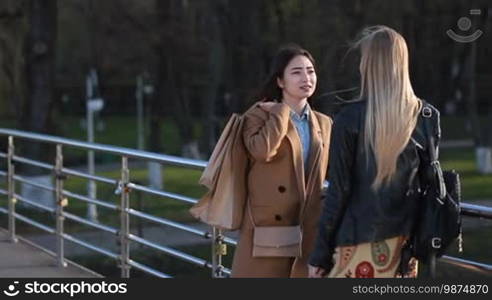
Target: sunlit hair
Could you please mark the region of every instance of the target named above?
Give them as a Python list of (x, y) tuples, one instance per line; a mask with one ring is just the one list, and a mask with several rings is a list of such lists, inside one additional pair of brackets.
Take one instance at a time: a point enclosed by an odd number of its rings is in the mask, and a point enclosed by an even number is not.
[(417, 118), (422, 105), (420, 100), (414, 94), (409, 75), (409, 62), (407, 45), (403, 37), (392, 29), (385, 26), (375, 26), (364, 29), (360, 38), (356, 43), (361, 53), (360, 71), (361, 77), (361, 86), (360, 97), (367, 100), (367, 108), (365, 122), (364, 143), (367, 155), (374, 154), (377, 170), (376, 176), (371, 188), (377, 189), (382, 185), (390, 182), (395, 174), (398, 158), (408, 143), (417, 122)]

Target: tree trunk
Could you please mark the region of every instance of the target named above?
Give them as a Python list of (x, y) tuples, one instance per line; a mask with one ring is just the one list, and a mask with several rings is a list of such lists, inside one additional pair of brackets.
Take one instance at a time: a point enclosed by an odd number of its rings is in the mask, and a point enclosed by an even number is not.
[[(157, 14), (157, 23), (160, 29), (159, 38), (155, 47), (158, 59), (157, 65), (155, 85), (155, 93), (149, 100), (148, 104), (150, 113), (148, 146), (148, 150), (154, 152), (159, 153), (163, 153), (162, 130), (161, 126), (164, 118), (164, 107), (170, 107), (168, 94), (166, 95), (164, 86), (166, 75), (167, 64), (169, 58), (166, 40), (166, 28), (168, 28), (171, 16), (169, 1), (155, 1), (155, 7)], [(148, 162), (148, 177), (149, 185), (154, 188), (163, 189), (163, 184), (162, 167), (160, 163)]]
[[(55, 76), (54, 72), (55, 62), (55, 48), (57, 29), (57, 2), (54, 0), (31, 0), (29, 3), (29, 16), (30, 24), (26, 47), (27, 87), (28, 92), (27, 99), (23, 109), (23, 117), (21, 121), (20, 127), (27, 131), (42, 133), (51, 133), (53, 129), (48, 126), (52, 124), (50, 118), (54, 94), (54, 84)], [(48, 159), (46, 151), (37, 143), (24, 148), (23, 153), (29, 157), (35, 159)], [(33, 172), (37, 171), (27, 171), (27, 173)]]
[(0, 109), (0, 111), (4, 116), (15, 117), (17, 121), (22, 115), (21, 109), (25, 98), (25, 77), (23, 50), (27, 31), (26, 12), (26, 3), (13, 0), (9, 0), (0, 2), (0, 17), (2, 30), (0, 30), (0, 86), (2, 86), (2, 90), (0, 90), (0, 97), (7, 100)]
[[(28, 2), (29, 22), (29, 31), (27, 36), (26, 51), (27, 98), (23, 108), (23, 117), (21, 121), (20, 127), (27, 131), (39, 133), (49, 133), (53, 132), (51, 116), (54, 93), (54, 84), (55, 76), (54, 72), (55, 64), (55, 49), (57, 33), (57, 1), (53, 0), (32, 0)], [(53, 162), (54, 153), (52, 147), (48, 148), (46, 144), (42, 144), (35, 142), (25, 142), (21, 147), (21, 154), (32, 159)], [(38, 192), (24, 191), (23, 193), (31, 194), (36, 196), (35, 200), (49, 206), (53, 206), (54, 200), (52, 193), (39, 190)], [(51, 182), (51, 177), (40, 176), (46, 171), (30, 166), (25, 166), (22, 171), (25, 175), (32, 176), (36, 176), (32, 179), (38, 178), (45, 184)]]

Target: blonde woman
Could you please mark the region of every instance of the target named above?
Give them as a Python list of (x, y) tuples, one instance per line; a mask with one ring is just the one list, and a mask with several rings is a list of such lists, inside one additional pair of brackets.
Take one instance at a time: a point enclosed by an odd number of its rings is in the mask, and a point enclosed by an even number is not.
[(416, 275), (416, 262), (412, 260), (411, 273), (399, 274), (400, 255), (402, 247), (410, 235), (414, 222), (421, 179), (421, 154), (427, 145), (421, 115), (422, 108), (430, 114), (433, 132), (437, 142), (440, 135), (438, 111), (415, 96), (409, 77), (408, 51), (404, 38), (397, 32), (385, 26), (377, 26), (364, 29), (356, 45), (360, 49), (361, 57), (360, 67), (361, 81), (360, 101), (348, 105), (335, 117), (329, 160), (329, 177), (330, 183), (324, 203), (315, 249), (310, 257), (309, 277), (391, 277)]

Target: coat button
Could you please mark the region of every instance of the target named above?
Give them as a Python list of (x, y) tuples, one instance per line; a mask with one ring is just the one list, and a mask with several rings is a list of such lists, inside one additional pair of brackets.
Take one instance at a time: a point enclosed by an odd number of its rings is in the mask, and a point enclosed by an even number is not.
[(284, 193), (286, 190), (287, 189), (283, 186), (279, 186), (278, 189), (278, 190), (280, 193)]
[(279, 215), (275, 215), (275, 220), (277, 221), (281, 221), (282, 219), (283, 218)]

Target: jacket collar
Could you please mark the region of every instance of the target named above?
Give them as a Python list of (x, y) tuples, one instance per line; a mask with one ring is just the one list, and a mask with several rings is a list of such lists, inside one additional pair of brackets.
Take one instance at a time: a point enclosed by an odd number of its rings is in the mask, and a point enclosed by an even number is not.
[(302, 111), (300, 115), (296, 114), (291, 108), (290, 113), (290, 117), (299, 120), (301, 120), (305, 118), (309, 121), (311, 118), (311, 113), (312, 111), (309, 105), (309, 103), (306, 103), (306, 104)]

